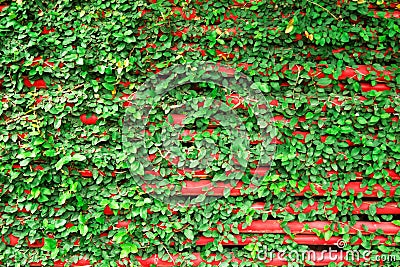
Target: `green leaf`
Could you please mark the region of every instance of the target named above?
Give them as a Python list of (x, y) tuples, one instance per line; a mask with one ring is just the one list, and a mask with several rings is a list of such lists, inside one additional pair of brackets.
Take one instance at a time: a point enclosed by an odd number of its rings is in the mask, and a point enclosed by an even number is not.
[(71, 156), (65, 156), (59, 160), (55, 165), (56, 170), (60, 170), (64, 164), (69, 163), (71, 160)]
[(65, 192), (61, 194), (61, 195), (58, 199), (58, 204), (61, 205), (65, 204), (66, 200), (70, 198), (71, 197), (71, 193), (69, 192)]
[(331, 84), (331, 79), (329, 78), (322, 78), (318, 80), (317, 84), (322, 86), (326, 86)]
[(360, 148), (356, 147), (352, 149), (351, 152), (351, 156), (354, 157), (358, 155), (359, 155), (360, 151)]
[(365, 174), (368, 175), (372, 174), (374, 172), (374, 168), (372, 166), (368, 166)]
[(81, 235), (85, 236), (88, 232), (89, 229), (87, 225), (85, 224), (79, 224), (78, 227), (78, 229)]
[(113, 241), (116, 243), (122, 243), (127, 236), (128, 238), (128, 235), (126, 231), (120, 231), (116, 233), (113, 237)]
[(333, 231), (329, 230), (324, 233), (324, 237), (325, 241), (328, 241), (333, 235)]
[(78, 58), (78, 60), (76, 62), (77, 65), (83, 65), (84, 63), (83, 58)]
[(46, 150), (44, 154), (48, 157), (54, 157), (56, 155), (56, 151), (53, 149), (49, 149), (51, 150)]
[(74, 154), (71, 159), (73, 161), (82, 161), (86, 160), (86, 156), (79, 154)]
[(18, 164), (21, 164), (19, 165), (23, 167), (26, 166), (30, 163), (31, 159), (29, 158), (23, 160)]
[(393, 220), (392, 223), (398, 226), (400, 226), (400, 220)]
[(45, 251), (49, 251), (50, 252), (56, 249), (57, 245), (57, 243), (56, 239), (50, 238), (45, 238), (44, 241), (44, 246), (41, 248)]
[(373, 115), (370, 119), (370, 123), (375, 123), (379, 121), (380, 117), (374, 116)]
[(187, 228), (187, 229), (184, 230), (184, 234), (186, 237), (187, 238), (190, 240), (194, 240), (194, 236), (193, 231)]
[(121, 245), (122, 250), (120, 256), (121, 258), (125, 258), (131, 253), (137, 253), (138, 251), (138, 249), (136, 245), (132, 243), (125, 243)]
[(114, 85), (112, 84), (107, 83), (103, 83), (103, 85), (107, 90), (112, 91), (114, 90)]
[(363, 117), (359, 116), (361, 117), (357, 117), (357, 121), (361, 124), (367, 124), (367, 120)]
[(44, 143), (45, 141), (42, 137), (38, 137), (34, 139), (33, 145), (36, 146), (37, 146)]
[(225, 198), (228, 198), (230, 195), (231, 189), (228, 187), (227, 186), (224, 190), (223, 194)]
[(369, 210), (371, 216), (374, 216), (376, 214), (377, 210), (375, 205), (370, 205)]
[(55, 227), (56, 229), (59, 228), (63, 227), (66, 223), (67, 221), (64, 219), (58, 219), (60, 220), (56, 220), (55, 223)]

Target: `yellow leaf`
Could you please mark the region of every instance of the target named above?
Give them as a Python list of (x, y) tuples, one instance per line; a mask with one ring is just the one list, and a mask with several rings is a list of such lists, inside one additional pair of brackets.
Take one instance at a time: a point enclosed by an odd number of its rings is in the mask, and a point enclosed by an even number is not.
[(220, 35), (222, 34), (222, 31), (218, 28), (217, 27), (216, 32), (219, 36)]
[(361, 4), (365, 3), (365, 0), (358, 0), (358, 2), (356, 3)]
[(313, 39), (313, 34), (310, 34), (306, 31), (305, 30), (305, 35), (308, 39), (312, 41)]
[(398, 9), (400, 9), (400, 4), (399, 4), (395, 7)]
[(294, 19), (292, 19), (294, 18), (290, 19), (285, 31), (285, 33), (290, 33), (294, 28), (293, 23), (294, 25)]
[(124, 67), (128, 67), (129, 65), (129, 60), (127, 57), (124, 62)]
[(289, 24), (286, 29), (285, 32), (286, 33), (290, 33), (294, 28), (295, 27), (291, 24)]

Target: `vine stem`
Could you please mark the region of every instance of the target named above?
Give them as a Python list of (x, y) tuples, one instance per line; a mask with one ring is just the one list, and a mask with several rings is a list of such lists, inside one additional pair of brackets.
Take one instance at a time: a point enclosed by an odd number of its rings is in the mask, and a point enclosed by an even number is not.
[[(296, 65), (298, 72), (297, 78), (295, 83), (295, 87), (297, 85), (300, 77), (300, 71), (301, 73), (300, 68), (296, 63)], [(294, 90), (293, 93), (294, 95)]]
[(13, 122), (17, 121), (21, 119), (30, 113), (35, 111), (35, 110), (39, 108), (35, 108), (33, 109), (32, 109), (24, 113), (24, 115), (19, 116), (10, 120), (4, 121), (6, 122), (1, 125), (7, 125)]
[(175, 261), (172, 256), (164, 244), (163, 246), (164, 248), (171, 259), (173, 262), (175, 266)]
[(307, 0), (307, 2), (311, 3), (319, 7), (328, 13), (334, 18), (338, 21), (342, 21), (327, 9), (319, 4), (314, 2), (310, 0)]

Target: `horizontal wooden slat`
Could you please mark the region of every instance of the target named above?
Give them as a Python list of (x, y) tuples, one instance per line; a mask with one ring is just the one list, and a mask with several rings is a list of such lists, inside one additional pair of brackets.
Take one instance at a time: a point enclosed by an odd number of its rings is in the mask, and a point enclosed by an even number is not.
[[(338, 244), (338, 242), (343, 241), (343, 238), (339, 236), (332, 236), (330, 239), (326, 240), (317, 236), (309, 235), (305, 235), (299, 234), (292, 237), (285, 235), (283, 244), (287, 244), (290, 242), (294, 242), (301, 245), (334, 246)], [(220, 241), (219, 244), (222, 244), (224, 246), (244, 246), (248, 244), (255, 243), (260, 237), (259, 235), (255, 235), (248, 237), (244, 237), (241, 235), (233, 235), (237, 242), (229, 240)], [(196, 241), (196, 245), (200, 246), (204, 246), (215, 241), (215, 238), (211, 237), (207, 237), (201, 236)], [(391, 243), (387, 237), (383, 236), (376, 236), (371, 242), (374, 240), (379, 241), (378, 244), (389, 246), (398, 246), (394, 243)], [(349, 242), (345, 244), (352, 245), (362, 245), (362, 241), (359, 237), (355, 242)], [(183, 242), (191, 242), (189, 239)]]
[[(356, 234), (360, 233), (366, 235), (374, 233), (378, 230), (382, 230), (385, 235), (396, 235), (400, 230), (400, 226), (395, 225), (390, 222), (381, 222), (359, 221), (352, 225), (348, 223), (337, 223), (326, 221), (302, 222), (287, 222), (287, 226), (292, 234), (316, 234), (311, 230), (315, 229), (321, 232), (326, 232), (332, 224), (337, 232), (339, 225), (342, 229), (347, 226), (348, 228), (345, 233), (352, 234)], [(244, 233), (255, 233), (262, 234), (266, 233), (277, 234), (285, 234), (285, 232), (281, 225), (282, 222), (277, 220), (268, 220), (264, 221), (258, 220), (260, 221), (253, 221), (249, 226), (245, 226), (241, 223), (238, 227), (239, 232)], [(365, 230), (364, 227), (367, 227), (368, 230)]]
[[(332, 262), (341, 263), (346, 266), (352, 266), (353, 264), (340, 257), (340, 252), (332, 252), (329, 258), (329, 253), (323, 253), (319, 251), (315, 251), (315, 260), (310, 264), (303, 261), (305, 266), (326, 266)], [(160, 266), (176, 266), (175, 262), (178, 257), (172, 254), (172, 259), (169, 261), (163, 261), (159, 260), (156, 256), (151, 257), (145, 260), (137, 257), (137, 259), (142, 267), (149, 267), (153, 264)], [(199, 253), (193, 253), (196, 259), (191, 261), (192, 266), (199, 266), (201, 263), (206, 262), (209, 264), (217, 266), (223, 262), (226, 262), (226, 257), (222, 257), (222, 260), (206, 261), (202, 259)], [(263, 262), (268, 266), (287, 266), (288, 261), (284, 259), (279, 259), (277, 253), (273, 253), (273, 260), (267, 259)], [(229, 258), (229, 262), (234, 262), (238, 263), (245, 262), (250, 262), (253, 260), (247, 259), (241, 259), (233, 257), (234, 258)], [(359, 260), (355, 259), (355, 262), (361, 262), (366, 260), (361, 259)], [(211, 257), (215, 256), (212, 253), (210, 256)], [(332, 260), (332, 258), (336, 259), (338, 260)], [(314, 260), (314, 256), (309, 256), (313, 257)]]
[[(287, 266), (289, 260), (285, 259), (281, 259), (276, 252), (272, 252), (272, 255), (268, 253), (267, 255), (263, 254), (260, 254), (260, 259), (253, 260), (251, 259), (244, 259), (238, 258), (232, 255), (227, 257), (226, 255), (221, 257), (221, 260), (215, 260), (215, 254), (210, 254), (208, 259), (204, 259), (199, 255), (201, 254), (196, 252), (191, 255), (195, 259), (190, 260), (191, 266), (198, 266), (205, 263), (212, 265), (219, 266), (222, 262), (226, 262), (229, 258), (229, 262), (233, 263), (250, 262), (262, 262), (267, 266)], [(304, 259), (298, 259), (306, 266), (326, 266), (331, 263), (340, 263), (346, 266), (354, 266), (353, 263), (346, 260), (352, 259), (350, 253), (349, 255), (350, 259), (345, 257), (346, 254), (339, 251), (332, 251), (331, 254), (318, 251), (314, 251), (316, 252), (309, 255), (306, 254)], [(180, 255), (171, 255), (168, 260), (160, 260), (157, 255), (153, 255), (145, 259), (138, 256), (134, 257), (137, 261), (133, 262), (128, 259), (123, 259), (129, 264), (127, 265), (120, 261), (116, 263), (120, 267), (128, 266), (149, 267), (153, 266), (162, 267), (172, 267), (180, 265), (178, 262), (182, 262)], [(73, 267), (86, 267), (95, 266), (102, 263), (100, 259), (97, 263), (91, 264), (89, 260), (84, 258), (75, 263), (70, 264)], [(66, 261), (54, 261), (54, 267), (65, 267)], [(364, 259), (361, 257), (354, 257), (354, 262), (359, 263), (369, 259)], [(42, 266), (42, 263), (34, 263), (29, 266)], [(312, 263), (304, 261), (308, 256), (312, 261)], [(272, 259), (268, 258), (271, 255)], [(381, 256), (381, 253), (377, 254)], [(393, 256), (391, 259), (395, 259)]]
[[(241, 190), (244, 190), (248, 188), (255, 188), (255, 185), (244, 186), (242, 182), (238, 182), (236, 186), (232, 186), (218, 181), (214, 187), (210, 180), (202, 180), (200, 181), (185, 181), (185, 187), (183, 185), (179, 195), (188, 196), (196, 196), (201, 194), (205, 194), (209, 196), (223, 196), (226, 188), (230, 189), (229, 196), (242, 196)], [(360, 194), (364, 197), (378, 197), (378, 192), (383, 193), (386, 197), (386, 190), (379, 184), (373, 185), (370, 193), (368, 187), (361, 187), (362, 183), (360, 182), (349, 182), (342, 189), (338, 189), (336, 195), (341, 196), (342, 194), (349, 195), (355, 195)], [(333, 183), (329, 183), (328, 189), (324, 189), (321, 185), (311, 183), (306, 186), (300, 192), (296, 192), (292, 188), (292, 195), (297, 196), (303, 196), (311, 191), (313, 196), (322, 196), (331, 194)], [(392, 185), (391, 183), (387, 183), (386, 187), (388, 188), (388, 196), (393, 197), (396, 190), (400, 185)], [(154, 184), (150, 185), (142, 184), (142, 190), (149, 192), (148, 188), (158, 188)], [(315, 188), (315, 192), (311, 190), (311, 186)], [(206, 193), (202, 188), (206, 188), (208, 193)], [(282, 187), (282, 191), (286, 190)]]
[[(273, 204), (268, 207), (265, 206), (265, 203), (261, 202), (257, 202), (252, 204), (251, 208), (257, 210), (262, 211), (262, 213), (271, 213), (273, 212), (278, 213), (287, 212), (295, 215), (301, 213), (309, 213), (314, 210), (318, 211), (319, 202), (315, 202), (313, 205), (309, 205), (299, 211), (294, 211), (293, 204), (296, 208), (300, 209), (302, 201), (297, 201), (291, 204), (290, 204), (283, 208), (274, 208)], [(385, 214), (400, 215), (400, 209), (396, 202), (385, 203), (382, 208), (378, 206), (379, 202), (373, 201), (363, 201), (359, 208), (354, 202), (351, 213), (357, 215), (362, 214), (366, 214), (372, 204), (376, 207), (376, 214), (380, 215)], [(324, 211), (330, 211), (335, 214), (340, 212), (340, 211), (336, 203), (332, 208), (332, 204), (328, 202), (324, 202), (323, 207)], [(104, 215), (115, 215), (111, 208), (107, 205), (104, 209)], [(178, 211), (174, 208), (169, 208), (169, 210), (172, 214), (177, 215)], [(232, 213), (238, 213), (241, 209), (234, 209)], [(151, 214), (154, 212), (149, 208), (147, 213)]]

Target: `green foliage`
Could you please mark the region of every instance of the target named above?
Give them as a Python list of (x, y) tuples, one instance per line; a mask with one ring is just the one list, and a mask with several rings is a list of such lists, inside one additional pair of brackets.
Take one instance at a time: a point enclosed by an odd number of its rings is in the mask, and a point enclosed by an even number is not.
[[(284, 236), (291, 233), (286, 224), (291, 221), (322, 221), (349, 222), (352, 226), (357, 221), (390, 222), (400, 225), (398, 216), (377, 214), (377, 209), (387, 203), (399, 201), (400, 187), (390, 195), (389, 183), (397, 187), (398, 183), (389, 175), (388, 170), (400, 174), (399, 118), (400, 103), (396, 89), (400, 88), (399, 51), (399, 19), (378, 17), (368, 8), (369, 4), (380, 5), (377, 1), (346, 1), (340, 7), (331, 1), (236, 1), (248, 3), (233, 8), (232, 1), (132, 1), (126, 0), (60, 1), (0, 1), (9, 6), (0, 12), (0, 211), (1, 236), (8, 242), (10, 233), (20, 239), (15, 247), (0, 242), (0, 260), (4, 266), (26, 266), (33, 261), (50, 267), (55, 259), (76, 261), (83, 255), (100, 266), (116, 266), (116, 261), (126, 257), (133, 263), (136, 256), (147, 257), (157, 253), (159, 260), (169, 260), (171, 255), (182, 255), (178, 260), (187, 264), (193, 252), (199, 252), (206, 258), (215, 252), (217, 260), (232, 254), (243, 259), (253, 259), (266, 243), (269, 249), (281, 249)], [(243, 196), (232, 196), (226, 189), (221, 198), (207, 206), (183, 208), (174, 213), (164, 204), (144, 193), (131, 177), (125, 153), (122, 149), (122, 119), (130, 102), (126, 96), (132, 94), (151, 74), (174, 64), (183, 64), (197, 61), (215, 61), (237, 68), (257, 82), (270, 106), (270, 113), (284, 118), (274, 122), (278, 143), (270, 174), (263, 177), (260, 187), (255, 191), (242, 189)], [(286, 234), (264, 234), (245, 248), (221, 246), (221, 241), (236, 240), (238, 224), (267, 219), (281, 220)], [(161, 120), (169, 106), (195, 98), (200, 93), (190, 86), (182, 86), (171, 93), (153, 113), (156, 122)], [(377, 185), (383, 187), (376, 194), (378, 204), (356, 216), (351, 212), (367, 199), (351, 190), (342, 192), (345, 186), (358, 180), (355, 173), (362, 173), (361, 186), (371, 195)], [(223, 156), (229, 154), (228, 134), (222, 131), (222, 141), (212, 135), (198, 134), (192, 145), (191, 158), (202, 157), (193, 148), (206, 142), (219, 144), (212, 148)], [(373, 243), (374, 234), (366, 235), (347, 235), (363, 242), (358, 248), (400, 256), (398, 248)], [(317, 235), (326, 240), (338, 236), (346, 236), (346, 230), (326, 229)], [(159, 157), (159, 171), (172, 180), (183, 179), (170, 174), (171, 168), (166, 160)], [(198, 131), (206, 129), (210, 121), (199, 118), (191, 124)], [(199, 88), (208, 94), (221, 97), (212, 85), (200, 83)], [(244, 124), (249, 135), (257, 131), (257, 122), (249, 118)], [(194, 243), (200, 236), (213, 237), (214, 241), (201, 248)], [(207, 172), (212, 175), (223, 169), (221, 161), (213, 161)], [(294, 207), (295, 213), (278, 211), (297, 201), (301, 202), (300, 207)], [(386, 91), (366, 90), (366, 85), (388, 86)], [(43, 239), (44, 246), (30, 249), (27, 243)], [(250, 205), (260, 201), (265, 203), (265, 210), (253, 210)], [(289, 242), (284, 248), (292, 250), (307, 247)], [(248, 170), (241, 180), (245, 185), (250, 183), (251, 176)], [(140, 174), (145, 174), (143, 166), (133, 162), (134, 169)], [(374, 67), (366, 72), (357, 68), (360, 64)], [(309, 190), (301, 197), (295, 195), (310, 184)], [(303, 211), (316, 202), (319, 207), (308, 212)], [(150, 154), (160, 153), (154, 145), (149, 147)], [(324, 201), (339, 211), (335, 212), (323, 206)], [(258, 159), (255, 148), (250, 153), (250, 159)], [(114, 215), (104, 215), (105, 206), (110, 208)], [(246, 165), (246, 155), (241, 155), (239, 164)], [(356, 71), (343, 78), (348, 67)], [(166, 141), (162, 135), (157, 135), (159, 144)], [(399, 245), (400, 237), (398, 233), (392, 239)], [(93, 123), (86, 122), (93, 115), (97, 118)], [(314, 199), (322, 187), (325, 193)], [(257, 266), (249, 260), (243, 266)], [(247, 167), (254, 168), (255, 164), (250, 160)], [(396, 1), (384, 1), (388, 6)]]

